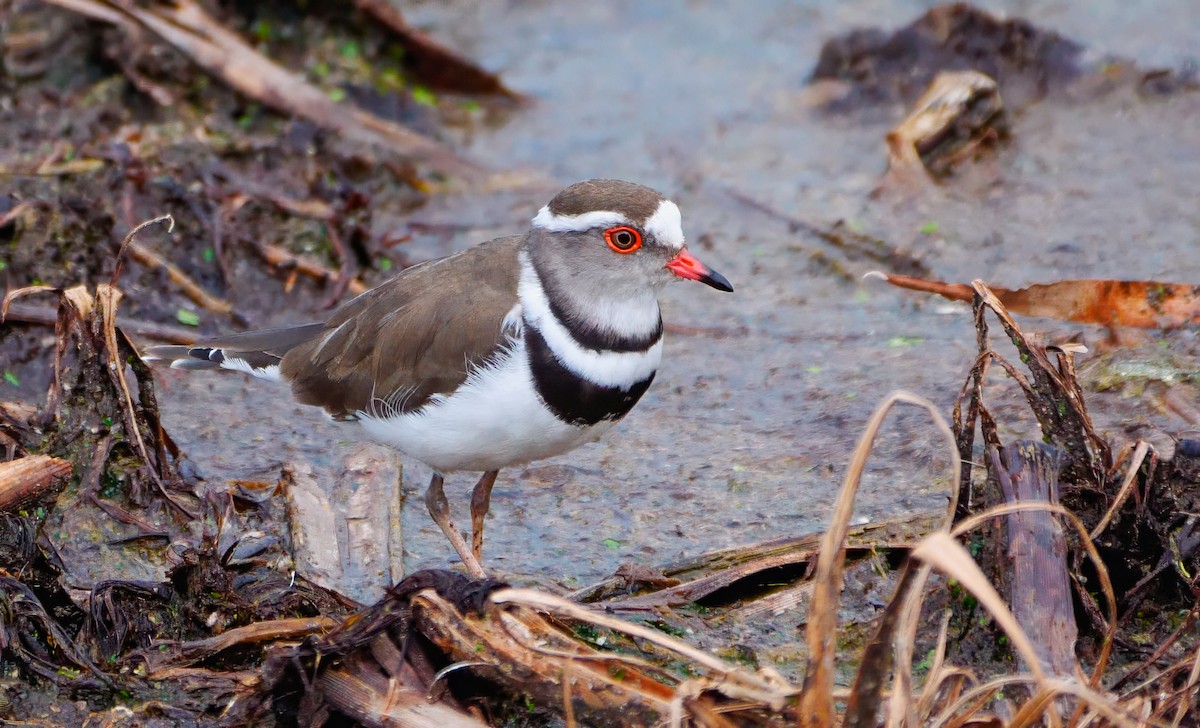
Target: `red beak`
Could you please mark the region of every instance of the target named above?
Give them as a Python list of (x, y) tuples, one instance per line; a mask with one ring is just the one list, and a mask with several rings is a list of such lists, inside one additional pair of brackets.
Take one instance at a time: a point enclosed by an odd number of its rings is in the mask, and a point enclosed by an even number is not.
[(684, 248), (680, 250), (677, 256), (670, 260), (665, 267), (681, 278), (699, 281), (716, 289), (727, 292), (732, 292), (733, 288), (727, 279), (719, 273), (709, 268), (702, 263)]

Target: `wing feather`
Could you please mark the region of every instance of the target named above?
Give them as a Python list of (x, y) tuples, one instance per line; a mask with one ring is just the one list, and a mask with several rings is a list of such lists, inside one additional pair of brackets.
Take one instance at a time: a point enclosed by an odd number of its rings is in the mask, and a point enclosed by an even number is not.
[(488, 360), (508, 339), (502, 328), (506, 316), (518, 300), (519, 263), (517, 255), (523, 237), (496, 239), (447, 258), (407, 269), (395, 278), (343, 305), (320, 332), (288, 351), (281, 363), (282, 378), (291, 381), (294, 395), (302, 403), (320, 406), (336, 417), (351, 416), (360, 411), (371, 411), (376, 401), (396, 412), (409, 412), (425, 404), (433, 395), (450, 393), (466, 379), (470, 369)]

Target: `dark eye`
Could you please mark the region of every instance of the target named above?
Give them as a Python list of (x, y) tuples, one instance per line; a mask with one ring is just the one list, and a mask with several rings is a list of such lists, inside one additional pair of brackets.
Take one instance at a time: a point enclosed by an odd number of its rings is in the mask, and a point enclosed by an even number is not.
[(604, 237), (609, 247), (616, 252), (626, 254), (634, 251), (642, 246), (642, 234), (632, 227), (624, 226), (619, 226), (605, 230)]

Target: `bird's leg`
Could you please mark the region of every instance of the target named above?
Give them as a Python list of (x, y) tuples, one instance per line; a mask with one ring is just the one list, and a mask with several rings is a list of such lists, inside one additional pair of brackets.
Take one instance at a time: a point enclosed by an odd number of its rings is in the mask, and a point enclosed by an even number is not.
[(472, 521), (472, 552), (477, 561), (482, 562), (482, 548), (483, 542), (484, 520), (489, 510), (491, 492), (498, 474), (498, 470), (492, 470), (484, 473), (477, 483), (473, 491), (470, 505)]
[(450, 541), (470, 575), (475, 578), (485, 578), (486, 574), (479, 561), (468, 546), (463, 536), (453, 523), (450, 516), (450, 508), (443, 491), (444, 478), (439, 474), (435, 472), (425, 495), (426, 506), (433, 519)]

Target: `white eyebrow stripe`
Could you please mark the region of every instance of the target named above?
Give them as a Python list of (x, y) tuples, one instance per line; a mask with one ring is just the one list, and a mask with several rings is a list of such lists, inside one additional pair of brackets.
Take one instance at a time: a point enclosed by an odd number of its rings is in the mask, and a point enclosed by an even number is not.
[(532, 221), (532, 226), (551, 232), (584, 232), (591, 229), (603, 226), (608, 227), (616, 225), (630, 225), (634, 224), (624, 214), (613, 211), (593, 211), (576, 215), (565, 215), (552, 213), (548, 205), (542, 207)]
[[(576, 215), (567, 215), (552, 213), (548, 205), (542, 207), (532, 221), (532, 226), (551, 232), (585, 232), (594, 228), (621, 225), (628, 225), (639, 227), (624, 214), (613, 211), (593, 211)], [(653, 215), (640, 227), (655, 238), (660, 243), (674, 249), (681, 249), (685, 243), (680, 210), (674, 202), (663, 199)]]
[(685, 240), (682, 228), (681, 212), (674, 202), (664, 199), (655, 212), (646, 222), (644, 226), (645, 231), (651, 235), (660, 243), (677, 250), (684, 246)]

